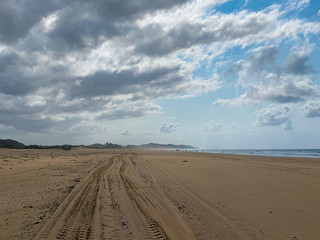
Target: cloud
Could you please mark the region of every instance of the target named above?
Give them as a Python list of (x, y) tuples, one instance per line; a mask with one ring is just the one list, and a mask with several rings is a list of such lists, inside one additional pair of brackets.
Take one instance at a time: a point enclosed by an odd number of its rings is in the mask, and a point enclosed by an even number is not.
[[(306, 5), (293, 3), (285, 8), (278, 5), (272, 5), (259, 11), (251, 11), (243, 10), (228, 14), (207, 11), (227, 0), (188, 0), (130, 1), (123, 2), (95, 0), (87, 2), (78, 0), (62, 1), (21, 0), (17, 1), (3, 0), (0, 10), (0, 99), (4, 104), (0, 105), (0, 124), (27, 131), (48, 132), (55, 130), (69, 129), (71, 125), (81, 129), (81, 124), (89, 128), (104, 121), (141, 117), (161, 112), (162, 108), (155, 103), (160, 99), (185, 99), (216, 91), (222, 87), (222, 81), (216, 76), (220, 74), (214, 71), (200, 78), (193, 73), (204, 64), (211, 64), (216, 57), (221, 56), (228, 50), (237, 46), (246, 47), (268, 44), (311, 34), (317, 34), (320, 30), (320, 24), (295, 17), (289, 18), (283, 16), (293, 9), (300, 9)], [(243, 77), (239, 77), (239, 84), (247, 91), (238, 101), (245, 103), (260, 101), (269, 101), (284, 102), (299, 101), (315, 94), (316, 90), (309, 76), (314, 73), (312, 68), (308, 63), (308, 57), (312, 49), (293, 49), (281, 70), (269, 67), (277, 56), (278, 50), (276, 48), (254, 53), (260, 56), (246, 59), (236, 64)], [(250, 81), (245, 81), (246, 76), (255, 76)], [(176, 126), (168, 124), (167, 129), (175, 129)], [(274, 84), (280, 82), (279, 87), (275, 92)]]
[(245, 0), (245, 2), (243, 6), (242, 7), (242, 8), (246, 7), (250, 0)]
[[(0, 60), (1, 64), (0, 69), (0, 92), (9, 95), (24, 95), (32, 91), (37, 88), (36, 79), (33, 79), (36, 81), (32, 81), (32, 78), (28, 77), (23, 73), (28, 69), (23, 69), (23, 67), (26, 63), (17, 53), (8, 51), (0, 51)], [(29, 66), (25, 68), (30, 68)]]
[(81, 82), (77, 85), (72, 85), (70, 91), (70, 97), (89, 97), (107, 95), (111, 95), (120, 93), (129, 93), (134, 91), (137, 86), (139, 87), (143, 84), (146, 88), (149, 85), (158, 85), (159, 88), (168, 88), (164, 85), (169, 84), (173, 84), (175, 80), (177, 84), (182, 81), (178, 76), (174, 76), (173, 75), (174, 79), (167, 81), (162, 80), (171, 77), (170, 73), (175, 73), (179, 70), (176, 68), (161, 68), (153, 70), (140, 73), (138, 73), (133, 70), (126, 70), (118, 72), (116, 71), (112, 72), (106, 71), (96, 72), (92, 75), (80, 78), (76, 78)]
[(10, 114), (6, 114), (8, 115), (4, 115), (0, 116), (0, 124), (7, 126), (11, 126), (17, 129), (26, 131), (37, 132), (42, 132), (51, 128), (55, 126), (55, 125), (53, 120), (49, 118), (39, 119), (20, 117), (14, 116), (10, 116)]
[(120, 136), (130, 136), (130, 132), (127, 130), (126, 130), (120, 134), (122, 135)]
[(65, 80), (69, 78), (68, 72), (68, 68), (64, 64), (52, 62), (47, 63), (38, 59), (35, 55), (31, 54), (25, 54), (21, 53), (11, 50), (0, 50), (0, 60), (1, 64), (0, 69), (0, 92), (7, 95), (20, 96), (24, 96), (29, 95), (35, 93), (39, 89), (47, 87), (59, 86), (58, 85), (62, 77)]
[(257, 116), (257, 121), (259, 125), (264, 127), (267, 126), (276, 126), (280, 125), (285, 124), (285, 128), (286, 130), (290, 130), (292, 129), (291, 122), (289, 119), (289, 111), (290, 111), (289, 107), (280, 105), (274, 105), (272, 104), (265, 108), (257, 110), (256, 114)]
[(307, 47), (300, 48), (294, 47), (290, 50), (290, 54), (286, 60), (284, 65), (284, 69), (287, 73), (292, 74), (302, 75), (306, 74), (310, 74), (315, 72), (312, 68), (311, 66), (307, 65), (307, 63), (309, 59), (308, 55), (311, 53), (311, 49)]
[(98, 120), (116, 120), (130, 118), (136, 118), (141, 117), (147, 115), (159, 113), (161, 109), (162, 108), (158, 106), (153, 104), (149, 104), (142, 101), (134, 103), (129, 102), (127, 105), (123, 104), (114, 104), (116, 105), (111, 104), (107, 110), (100, 114), (94, 119)]
[(214, 133), (228, 134), (232, 134), (236, 131), (241, 131), (242, 129), (241, 125), (239, 123), (233, 122), (234, 123), (220, 122), (215, 120), (211, 120), (211, 121), (203, 123), (201, 126), (201, 127), (204, 132), (209, 134)]
[(7, 113), (3, 114), (0, 110), (0, 125), (10, 126), (16, 129), (30, 132), (34, 132), (41, 133), (55, 131), (55, 130), (60, 131), (66, 128), (70, 128), (71, 126), (77, 124), (82, 120), (80, 118), (76, 117), (61, 119), (57, 120), (50, 117), (46, 117), (42, 115), (38, 114), (27, 114), (21, 115), (14, 113)]
[(288, 12), (291, 11), (301, 12), (304, 9), (310, 5), (310, 0), (290, 0), (285, 4), (284, 8), (285, 7)]
[[(166, 9), (186, 3), (188, 0), (175, 0), (177, 1), (160, 0), (154, 3), (144, 0), (143, 1), (127, 2), (122, 3), (114, 1), (109, 1), (95, 0), (88, 3), (76, 0), (71, 0), (67, 2), (63, 1), (47, 0), (49, 1), (33, 0), (26, 0), (16, 1), (4, 0), (2, 3), (2, 7), (0, 10), (0, 22), (5, 23), (0, 25), (0, 41), (7, 43), (12, 43), (25, 36), (30, 32), (30, 30), (44, 18), (51, 14), (60, 10), (64, 11), (67, 9), (77, 9), (84, 18), (88, 17), (83, 11), (79, 11), (81, 8), (89, 10), (96, 13), (96, 15), (112, 23), (113, 22), (125, 21), (139, 17), (145, 14), (160, 10)], [(65, 29), (75, 24), (73, 16), (72, 14), (68, 14), (70, 22), (63, 21), (59, 22), (61, 25), (66, 24)], [(87, 23), (92, 19), (90, 17), (85, 21), (77, 21), (77, 23), (84, 24), (83, 29), (84, 29), (83, 33), (87, 33), (90, 30)], [(75, 32), (79, 33), (79, 27), (76, 27)], [(92, 13), (90, 15), (94, 17)], [(94, 24), (99, 25), (100, 23)]]
[(305, 117), (310, 118), (320, 117), (320, 99), (309, 100), (302, 108), (302, 111)]
[(96, 120), (116, 120), (130, 118), (136, 118), (141, 117), (147, 115), (149, 111), (151, 112), (155, 110), (157, 110), (157, 108), (152, 108), (150, 109), (146, 108), (148, 109), (130, 110), (123, 110), (125, 109), (117, 110), (100, 114), (97, 118), (96, 116)]
[(102, 43), (107, 38), (111, 38), (117, 35), (121, 34), (122, 28), (114, 23), (106, 21), (102, 18), (92, 12), (93, 10), (84, 5), (64, 8), (57, 13), (55, 17), (56, 20), (50, 25), (52, 25), (51, 29), (47, 31), (47, 37), (51, 40), (47, 40), (46, 47), (55, 51), (67, 53), (74, 50), (79, 50), (87, 48), (93, 48)]
[(230, 105), (247, 105), (261, 102), (286, 103), (298, 102), (319, 94), (319, 91), (317, 87), (312, 81), (312, 79), (309, 73), (313, 72), (310, 66), (305, 65), (308, 59), (307, 54), (311, 52), (306, 48), (299, 49), (295, 47), (292, 48), (290, 54), (286, 60), (283, 67), (279, 67), (275, 64), (276, 58), (279, 52), (275, 47), (258, 47), (247, 59), (241, 60), (235, 63), (233, 67), (227, 71), (228, 74), (233, 73), (237, 73), (238, 77), (237, 83), (246, 90), (240, 97), (233, 99), (220, 99), (214, 102), (214, 104), (220, 104), (225, 106)]
[(178, 125), (178, 123), (169, 123), (166, 122), (162, 123), (162, 124), (160, 128), (160, 132), (163, 133), (167, 133), (167, 134), (171, 133), (177, 129)]
[(188, 0), (173, 0), (175, 1), (167, 0), (160, 0), (156, 2), (151, 2), (147, 0), (123, 2), (113, 1), (95, 0), (91, 2), (96, 8), (101, 16), (108, 20), (113, 21), (128, 21), (126, 20), (137, 18), (143, 15), (148, 13), (150, 14), (156, 11), (168, 9), (188, 2)]
[(136, 52), (151, 56), (161, 56), (169, 54), (176, 51), (200, 45), (208, 45), (228, 42), (231, 45), (239, 45), (246, 46), (255, 42), (259, 42), (268, 41), (274, 39), (280, 39), (295, 35), (299, 33), (320, 32), (320, 25), (316, 24), (313, 29), (308, 24), (298, 20), (287, 21), (283, 22), (280, 18), (284, 13), (278, 5), (273, 6), (258, 12), (248, 12), (246, 9), (235, 14), (222, 14), (212, 15), (205, 18), (194, 19), (192, 22), (182, 17), (177, 19), (172, 25), (172, 27), (167, 27), (165, 31), (159, 23), (154, 23), (151, 27), (148, 25), (142, 29), (142, 37), (138, 38), (138, 42), (136, 46)]
[(283, 129), (287, 131), (291, 131), (294, 130), (293, 125), (292, 127), (292, 122), (293, 121), (289, 120), (287, 121), (286, 121), (283, 127)]
[(213, 120), (209, 122), (203, 124), (202, 127), (206, 132), (209, 131), (214, 132), (218, 131), (224, 127), (225, 127), (225, 125), (220, 123)]
[(3, 24), (0, 24), (0, 42), (8, 44), (12, 44), (27, 35), (33, 26), (37, 24), (41, 19), (49, 14), (54, 11), (56, 11), (62, 7), (61, 1), (54, 1), (28, 0), (16, 1), (4, 0), (0, 9), (0, 22)]

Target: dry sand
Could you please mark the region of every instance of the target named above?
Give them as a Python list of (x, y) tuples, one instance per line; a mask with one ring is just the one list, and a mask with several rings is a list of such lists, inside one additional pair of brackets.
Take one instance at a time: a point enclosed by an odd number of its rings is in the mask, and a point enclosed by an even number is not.
[(320, 159), (285, 158), (165, 151), (96, 150), (79, 148), (70, 151), (58, 150), (12, 150), (0, 149), (0, 239), (189, 239), (243, 239), (320, 240)]

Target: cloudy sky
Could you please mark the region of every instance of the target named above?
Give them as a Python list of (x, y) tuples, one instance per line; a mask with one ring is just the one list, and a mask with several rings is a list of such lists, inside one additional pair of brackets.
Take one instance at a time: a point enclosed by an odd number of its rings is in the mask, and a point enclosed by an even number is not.
[(0, 15), (0, 138), (12, 138), (28, 144), (85, 144), (106, 141), (123, 144), (140, 144), (149, 142), (190, 144), (202, 148), (320, 148), (320, 2), (316, 0), (251, 1), (219, 0), (146, 0), (128, 1), (106, 0), (1, 0)]

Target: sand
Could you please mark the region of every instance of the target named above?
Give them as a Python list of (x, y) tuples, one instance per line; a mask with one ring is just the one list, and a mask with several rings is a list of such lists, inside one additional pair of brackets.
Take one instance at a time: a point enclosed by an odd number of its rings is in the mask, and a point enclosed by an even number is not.
[(58, 150), (16, 150), (0, 149), (0, 239), (222, 239), (287, 239), (320, 240), (320, 159), (266, 157), (169, 151), (115, 150), (102, 150), (78, 148), (70, 151)]

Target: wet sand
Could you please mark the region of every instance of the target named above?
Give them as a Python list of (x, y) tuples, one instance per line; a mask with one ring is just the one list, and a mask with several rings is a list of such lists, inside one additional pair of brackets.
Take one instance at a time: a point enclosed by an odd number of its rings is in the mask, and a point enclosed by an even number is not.
[(286, 158), (182, 152), (173, 151), (107, 150), (85, 149), (78, 148), (70, 151), (58, 150), (14, 150), (0, 149), (0, 239), (228, 239), (315, 239), (320, 239), (320, 159)]

